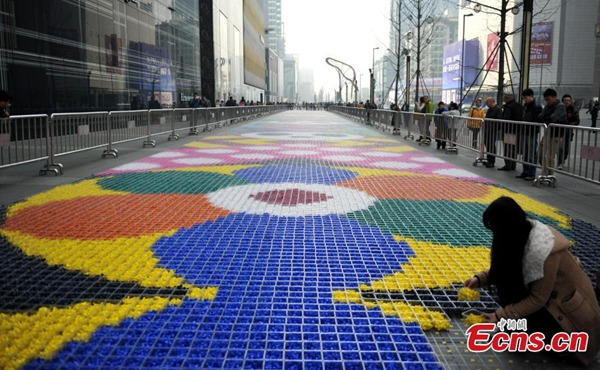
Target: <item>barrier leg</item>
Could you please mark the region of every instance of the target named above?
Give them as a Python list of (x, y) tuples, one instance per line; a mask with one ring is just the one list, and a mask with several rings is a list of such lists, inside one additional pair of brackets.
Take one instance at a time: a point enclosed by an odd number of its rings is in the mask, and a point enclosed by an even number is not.
[(112, 146), (112, 124), (110, 112), (107, 117), (107, 140), (108, 142), (107, 147), (108, 148), (103, 151), (102, 158), (106, 158), (108, 156), (113, 156), (111, 157), (116, 158), (118, 157), (118, 153), (117, 149), (113, 149)]
[(61, 175), (64, 173), (63, 169), (63, 165), (59, 163), (54, 163), (54, 155), (52, 135), (52, 121), (47, 121), (46, 130), (46, 137), (47, 153), (48, 157), (46, 163), (43, 167), (39, 172), (39, 176), (44, 176), (51, 172), (56, 176)]
[(458, 148), (456, 144), (457, 138), (457, 131), (456, 126), (455, 128), (456, 123), (453, 117), (450, 117), (449, 120), (447, 130), (448, 135), (447, 136), (449, 139), (446, 148), (445, 153), (448, 154), (452, 153), (453, 154), (458, 154)]
[(478, 156), (473, 163), (473, 166), (476, 167), (480, 163), (484, 165), (487, 165), (488, 161), (485, 155), (485, 143), (488, 141), (486, 135), (491, 134), (491, 133), (486, 132), (489, 130), (486, 130), (485, 126), (481, 128), (483, 129), (478, 130), (477, 135), (477, 139), (476, 141), (479, 147), (479, 152)]
[(179, 140), (179, 135), (176, 134), (175, 127), (175, 111), (174, 108), (171, 112), (171, 133), (168, 137), (168, 141), (175, 140)]
[(552, 138), (550, 134), (551, 129), (545, 132), (540, 145), (539, 152), (542, 157), (542, 163), (541, 174), (533, 181), (533, 186), (538, 187), (542, 184), (548, 185), (554, 188), (556, 187), (556, 178), (551, 168), (554, 164), (554, 160), (560, 144), (560, 140), (557, 138)]
[(154, 147), (157, 145), (156, 144), (155, 140), (152, 139), (151, 132), (151, 113), (149, 109), (147, 119), (147, 138), (143, 143), (143, 147), (150, 146)]

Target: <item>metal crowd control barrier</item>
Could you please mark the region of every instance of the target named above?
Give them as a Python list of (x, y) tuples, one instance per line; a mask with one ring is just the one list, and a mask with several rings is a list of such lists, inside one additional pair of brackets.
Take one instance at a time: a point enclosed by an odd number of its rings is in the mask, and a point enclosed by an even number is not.
[(512, 170), (516, 169), (517, 163), (521, 163), (525, 166), (529, 166), (531, 174), (535, 173), (535, 169), (531, 167), (540, 167), (539, 156), (536, 155), (538, 144), (545, 130), (545, 125), (540, 123), (522, 122), (492, 119), (485, 119), (477, 139), (479, 146), (479, 156), (472, 165), (476, 166), (479, 163), (487, 164), (491, 162), (495, 164), (495, 158), (504, 158), (504, 165)]
[(106, 147), (101, 157), (118, 157), (118, 151), (113, 146), (120, 143), (144, 139), (143, 146), (156, 146), (155, 135), (169, 134), (168, 139), (178, 140), (180, 131), (189, 130), (189, 135), (198, 134), (198, 126), (204, 126), (204, 130), (211, 130), (210, 126), (227, 125), (247, 117), (255, 117), (284, 110), (285, 106), (265, 106), (263, 107), (244, 107), (181, 109), (169, 109), (126, 111), (70, 113), (57, 113), (50, 115), (30, 115), (14, 116), (0, 120), (0, 169), (41, 160), (47, 161), (39, 172), (41, 176), (50, 173), (57, 175), (63, 174), (63, 166), (55, 161), (57, 157), (102, 147)]
[[(452, 119), (451, 125), (455, 132), (455, 139), (451, 141), (456, 145), (457, 148), (462, 148), (468, 150), (474, 151), (479, 153), (480, 158), (483, 154), (483, 144), (481, 138), (482, 134), (482, 130), (484, 123), (484, 119), (458, 116), (453, 116)], [(475, 166), (481, 162), (476, 161), (474, 164)]]
[[(438, 149), (443, 148), (446, 153), (457, 153), (456, 144), (456, 130), (454, 127), (453, 115), (437, 114), (426, 114), (426, 120), (433, 123), (434, 132), (433, 137), (436, 141)], [(428, 129), (425, 134), (430, 135), (430, 131)]]
[(536, 180), (534, 185), (547, 184), (555, 187), (557, 182), (555, 172), (594, 183), (600, 184), (600, 128), (582, 127), (569, 125), (549, 124), (540, 146), (540, 152), (543, 153), (542, 160), (542, 174)]
[(40, 172), (41, 175), (50, 172), (61, 174), (63, 173), (63, 165), (55, 162), (55, 158), (57, 157), (102, 147), (107, 147), (109, 144), (109, 117), (108, 112), (85, 112), (83, 113), (56, 113), (51, 115), (49, 125), (50, 129), (48, 155), (47, 163)]
[(133, 110), (131, 111), (116, 111), (108, 112), (109, 118), (109, 143), (102, 157), (106, 157), (107, 155), (118, 156), (118, 150), (111, 147), (114, 145), (127, 142), (137, 140), (146, 136), (147, 134), (148, 120), (149, 110)]
[(8, 118), (0, 119), (0, 168), (3, 168), (45, 159), (48, 159), (48, 150), (50, 137), (49, 133), (49, 115), (41, 114), (39, 115), (27, 115), (15, 116)]

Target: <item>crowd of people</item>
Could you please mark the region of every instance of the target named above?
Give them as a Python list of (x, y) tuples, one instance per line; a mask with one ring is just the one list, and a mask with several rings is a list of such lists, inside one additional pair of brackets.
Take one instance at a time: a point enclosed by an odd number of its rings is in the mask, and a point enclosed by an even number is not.
[[(471, 146), (476, 150), (482, 145), (486, 152), (485, 165), (489, 169), (496, 167), (496, 156), (499, 150), (498, 142), (503, 146), (504, 165), (497, 170), (504, 171), (516, 171), (519, 155), (523, 161), (522, 172), (515, 177), (530, 181), (534, 180), (536, 175), (536, 163), (541, 164), (545, 159), (549, 162), (544, 164), (549, 168), (563, 168), (571, 152), (571, 145), (574, 135), (573, 129), (551, 129), (545, 141), (540, 136), (540, 122), (547, 125), (558, 124), (576, 126), (580, 125), (579, 109), (574, 105), (572, 95), (566, 94), (559, 100), (555, 89), (548, 89), (543, 93), (544, 107), (535, 99), (533, 90), (526, 89), (522, 91), (523, 103), (516, 102), (514, 93), (505, 93), (502, 106), (492, 97), (485, 98), (485, 108), (481, 98), (476, 98), (467, 115), (466, 126), (470, 132)], [(456, 141), (456, 129), (448, 123), (448, 117), (461, 115), (458, 104), (454, 102), (447, 104), (440, 100), (436, 107), (429, 96), (423, 96), (415, 103), (414, 112), (425, 114), (435, 114), (435, 137), (438, 149), (446, 149), (447, 140)], [(419, 125), (419, 137), (416, 142), (429, 144), (431, 140), (430, 129), (431, 120), (416, 119)], [(600, 102), (594, 101), (589, 104), (586, 114), (590, 114), (592, 123), (591, 127), (596, 127)], [(367, 99), (366, 103), (360, 102), (357, 107), (368, 111), (379, 108)], [(390, 109), (396, 111), (410, 111), (406, 101), (401, 108), (395, 104), (390, 104)], [(526, 122), (529, 124), (520, 124), (514, 122)]]

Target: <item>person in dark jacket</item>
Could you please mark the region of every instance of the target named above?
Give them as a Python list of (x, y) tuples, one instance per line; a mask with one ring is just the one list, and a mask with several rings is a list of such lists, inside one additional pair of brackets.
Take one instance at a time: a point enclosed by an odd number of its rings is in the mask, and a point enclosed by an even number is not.
[(201, 107), (201, 102), (200, 97), (198, 93), (194, 93), (194, 98), (189, 101), (188, 106), (191, 108), (197, 108)]
[[(572, 103), (572, 97), (568, 94), (564, 94), (561, 100), (564, 105), (565, 105), (567, 114), (567, 124), (569, 125), (578, 126), (580, 123), (579, 111)], [(567, 159), (569, 155), (570, 151), (570, 145), (573, 138), (574, 134), (573, 130), (568, 129), (564, 131), (563, 142), (559, 149), (558, 164), (558, 168), (561, 169), (563, 164)]]
[(9, 116), (8, 107), (10, 106), (10, 102), (11, 98), (8, 92), (4, 90), (0, 90), (0, 118), (8, 118)]
[(596, 128), (600, 104), (597, 100), (592, 104), (590, 104), (590, 106), (587, 112), (585, 113), (589, 113), (591, 115), (591, 119), (592, 123), (591, 122), (591, 127)]
[[(497, 170), (504, 171), (514, 171), (516, 168), (516, 161), (507, 158), (512, 158), (516, 159), (517, 151), (517, 135), (519, 134), (519, 130), (514, 123), (505, 122), (503, 125), (503, 133), (504, 151), (505, 161), (505, 165)], [(522, 121), (523, 117), (523, 110), (521, 105), (516, 102), (512, 93), (507, 93), (503, 95), (505, 103), (503, 112), (502, 119), (508, 121)]]
[[(535, 179), (536, 171), (536, 167), (533, 165), (525, 163), (535, 163), (538, 136), (539, 134), (539, 127), (535, 126), (525, 126), (523, 133), (519, 142), (524, 163), (522, 173), (515, 177), (531, 181)], [(541, 106), (535, 100), (533, 89), (525, 89), (522, 93), (524, 104), (524, 110), (523, 121), (528, 122), (537, 122), (539, 116), (542, 110)]]
[(237, 104), (235, 100), (234, 100), (232, 96), (231, 95), (225, 104), (226, 108), (227, 107), (237, 106)]
[[(495, 167), (496, 141), (500, 138), (500, 126), (498, 122), (490, 121), (486, 120), (483, 127), (484, 143), (488, 153), (487, 155), (486, 168), (491, 168)], [(490, 97), (486, 101), (488, 108), (485, 118), (488, 119), (502, 119), (502, 115), (503, 113), (501, 107), (497, 105), (495, 99)]]
[[(538, 150), (539, 155), (542, 157), (542, 165), (544, 165), (548, 168), (554, 168), (555, 161), (558, 150), (563, 139), (563, 134), (558, 130), (552, 128), (553, 124), (567, 124), (567, 113), (565, 105), (557, 99), (557, 92), (553, 89), (547, 89), (543, 95), (546, 105), (538, 117), (538, 122), (544, 123), (548, 125), (548, 129), (545, 134), (550, 136), (544, 138), (540, 143)], [(548, 147), (544, 148), (544, 142), (548, 141)], [(550, 170), (548, 174), (552, 174), (552, 170)]]

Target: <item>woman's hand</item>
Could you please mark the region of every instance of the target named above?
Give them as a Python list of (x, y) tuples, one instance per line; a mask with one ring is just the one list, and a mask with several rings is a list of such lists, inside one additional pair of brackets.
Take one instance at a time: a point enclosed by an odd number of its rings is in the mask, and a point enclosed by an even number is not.
[(465, 287), (473, 289), (474, 288), (478, 288), (479, 286), (479, 279), (475, 277), (468, 278), (470, 279), (465, 280), (464, 285)]
[(496, 316), (495, 312), (491, 312), (493, 313), (484, 313), (482, 314), (484, 318), (485, 318), (488, 323), (494, 323), (494, 324), (498, 322), (497, 316)]

